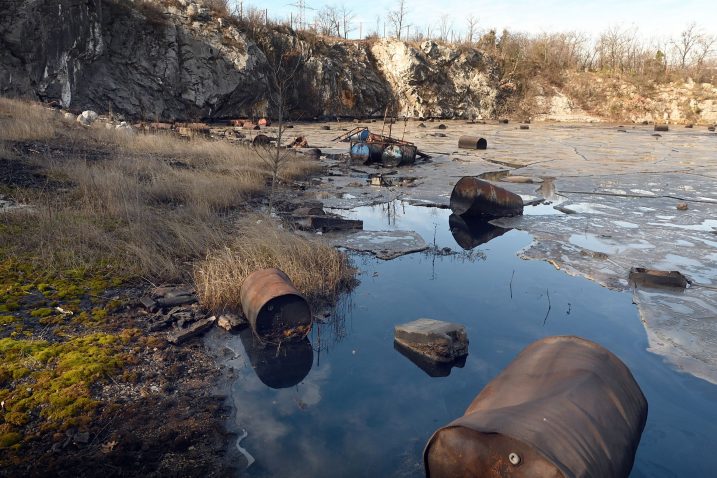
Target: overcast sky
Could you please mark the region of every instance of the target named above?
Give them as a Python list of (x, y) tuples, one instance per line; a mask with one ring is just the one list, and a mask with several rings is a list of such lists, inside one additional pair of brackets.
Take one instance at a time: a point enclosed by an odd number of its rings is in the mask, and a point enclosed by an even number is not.
[[(677, 36), (690, 22), (696, 22), (708, 33), (717, 35), (717, 0), (619, 0), (585, 1), (549, 0), (545, 1), (525, 0), (480, 0), (476, 1), (456, 0), (405, 0), (409, 14), (408, 23), (415, 26), (438, 25), (441, 15), (451, 15), (456, 32), (465, 29), (465, 19), (470, 15), (476, 16), (482, 29), (494, 28), (536, 33), (562, 31), (580, 31), (595, 35), (611, 26), (619, 25), (625, 28), (637, 27), (640, 34), (647, 39)], [(375, 30), (377, 14), (385, 19), (385, 13), (396, 6), (397, 0), (377, 0), (365, 2), (306, 0), (306, 5), (318, 9), (325, 5), (345, 5), (353, 10), (357, 29), (352, 35), (358, 37), (358, 22), (363, 22), (363, 33)], [(290, 5), (298, 0), (271, 0), (267, 1), (244, 1), (244, 4), (267, 9), (270, 17), (288, 17), (290, 13), (296, 14), (297, 8)], [(307, 9), (307, 20), (313, 16), (313, 12)]]

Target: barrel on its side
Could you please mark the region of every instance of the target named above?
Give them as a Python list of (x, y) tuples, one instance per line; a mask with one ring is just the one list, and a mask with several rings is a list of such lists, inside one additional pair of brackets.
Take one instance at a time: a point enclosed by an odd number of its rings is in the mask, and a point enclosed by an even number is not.
[(417, 151), (417, 147), (413, 145), (397, 144), (389, 144), (384, 149), (381, 157), (383, 166), (388, 167), (396, 167), (402, 165), (413, 164), (415, 162)]
[(466, 149), (474, 149), (483, 150), (487, 149), (487, 140), (483, 138), (476, 136), (460, 136), (458, 144), (459, 148)]
[(520, 196), (507, 190), (477, 178), (467, 176), (459, 180), (454, 187), (450, 200), (450, 207), (455, 214), (477, 217), (501, 217), (519, 215), (523, 213), (523, 201)]
[(358, 160), (366, 162), (370, 159), (370, 152), (368, 144), (363, 142), (359, 142), (351, 144), (350, 149), (350, 155), (351, 159)]
[(656, 124), (654, 127), (654, 131), (659, 132), (665, 132), (669, 131), (669, 126), (666, 124)]
[(301, 339), (307, 335), (311, 328), (312, 322), (312, 316), (310, 308), (306, 300), (293, 285), (288, 276), (279, 269), (272, 268), (257, 271), (248, 276), (242, 285), (240, 295), (242, 308), (254, 332), (260, 339), (273, 342), (278, 341)]
[(483, 389), (461, 417), (434, 433), (424, 451), (425, 475), (430, 478), (493, 477), (608, 477), (621, 478), (629, 475), (647, 416), (647, 401), (628, 368), (613, 354), (595, 343), (576, 337), (549, 337), (530, 344), (494, 379)]

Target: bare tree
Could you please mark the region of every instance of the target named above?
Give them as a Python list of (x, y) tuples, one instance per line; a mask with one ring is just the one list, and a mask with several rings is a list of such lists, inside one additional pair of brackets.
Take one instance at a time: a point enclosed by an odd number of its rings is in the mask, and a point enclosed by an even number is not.
[(715, 46), (717, 42), (717, 38), (712, 35), (703, 34), (700, 38), (696, 47), (695, 56), (695, 61), (697, 66), (699, 67), (703, 66), (705, 62), (711, 55), (715, 50)]
[(342, 4), (339, 10), (339, 16), (341, 21), (341, 25), (343, 30), (343, 35), (344, 39), (348, 39), (348, 34), (355, 29), (352, 25), (355, 15), (351, 9)]
[(275, 145), (265, 144), (255, 144), (255, 151), (268, 167), (271, 175), (271, 185), (268, 209), (271, 214), (280, 172), (286, 163), (292, 156), (282, 144), (285, 128), (284, 119), (289, 110), (288, 99), (291, 88), (295, 86), (299, 74), (306, 63), (310, 58), (310, 52), (298, 41), (290, 39), (286, 40), (280, 36), (271, 36), (263, 47), (264, 52), (267, 57), (267, 77), (269, 102), (274, 109), (276, 116), (277, 135)]
[(466, 43), (471, 44), (474, 42), (474, 37), (477, 32), (478, 18), (471, 14), (467, 17), (466, 22)]
[(448, 41), (449, 38), (452, 32), (453, 26), (453, 19), (449, 15), (445, 14), (440, 17), (439, 30), (439, 36), (440, 40), (444, 41)]
[(680, 62), (680, 68), (685, 69), (687, 65), (689, 56), (699, 44), (702, 34), (696, 23), (693, 22), (686, 27), (687, 28), (680, 33), (680, 37), (676, 40), (673, 40), (672, 45), (676, 52)]
[(388, 21), (393, 27), (394, 32), (397, 39), (401, 39), (402, 32), (407, 15), (407, 11), (406, 4), (405, 0), (398, 0), (396, 4), (396, 9), (388, 12)]
[(326, 5), (317, 12), (315, 19), (316, 29), (321, 35), (332, 36), (340, 36), (341, 25), (339, 13), (335, 7)]

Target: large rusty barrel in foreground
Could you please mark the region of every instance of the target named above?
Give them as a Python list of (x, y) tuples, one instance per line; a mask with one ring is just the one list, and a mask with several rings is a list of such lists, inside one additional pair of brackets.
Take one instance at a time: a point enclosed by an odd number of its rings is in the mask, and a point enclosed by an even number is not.
[(561, 336), (542, 339), (528, 346), (495, 378), (485, 387), (468, 408), (463, 416), (437, 431), (430, 439), (424, 451), (425, 476), (432, 478), (489, 477), (573, 478), (603, 477), (620, 478), (629, 475), (647, 416), (647, 401), (628, 368), (613, 354), (595, 343), (576, 337)]
[(475, 136), (461, 136), (458, 143), (458, 147), (462, 149), (474, 149), (483, 150), (487, 149), (487, 140), (483, 138)]
[(279, 269), (272, 268), (257, 271), (248, 276), (242, 285), (240, 295), (243, 312), (257, 337), (271, 342), (300, 339), (306, 336), (311, 329), (312, 317), (310, 308), (306, 300), (293, 285), (288, 276)]
[(523, 213), (523, 201), (521, 197), (507, 190), (477, 178), (467, 176), (459, 180), (454, 187), (450, 200), (450, 207), (453, 212), (458, 215), (476, 216), (501, 217), (519, 215)]

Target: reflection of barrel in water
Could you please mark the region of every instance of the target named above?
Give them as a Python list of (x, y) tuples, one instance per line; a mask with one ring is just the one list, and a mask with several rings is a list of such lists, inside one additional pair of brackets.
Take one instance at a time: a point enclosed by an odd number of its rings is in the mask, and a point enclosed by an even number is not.
[(429, 359), (422, 355), (394, 341), (394, 349), (407, 358), (427, 374), (431, 377), (444, 377), (449, 376), (453, 367), (463, 368), (466, 362), (467, 354), (461, 357), (452, 362), (448, 363), (437, 362)]
[(511, 229), (502, 228), (489, 224), (488, 222), (452, 214), (449, 217), (449, 228), (457, 244), (465, 250), (470, 250), (508, 232)]
[(276, 389), (287, 388), (297, 385), (307, 376), (313, 366), (313, 350), (309, 339), (305, 336), (301, 341), (284, 343), (279, 346), (274, 344), (263, 343), (254, 336), (250, 328), (245, 328), (240, 333), (240, 337), (250, 362), (258, 377), (268, 387)]

